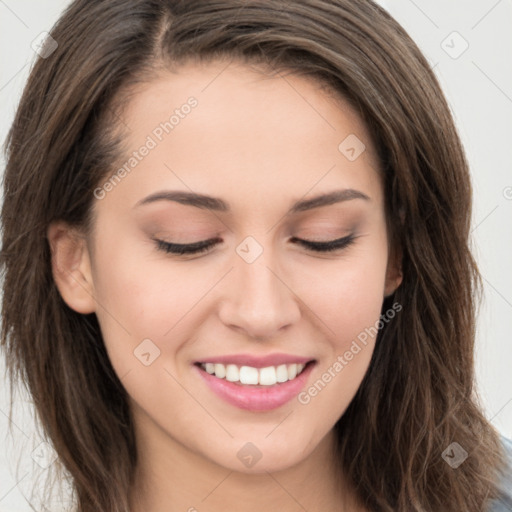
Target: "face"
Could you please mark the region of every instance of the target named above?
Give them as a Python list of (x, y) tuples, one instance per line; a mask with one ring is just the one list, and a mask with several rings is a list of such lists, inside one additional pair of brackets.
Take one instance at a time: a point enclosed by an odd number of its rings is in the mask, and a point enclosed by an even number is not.
[[(77, 262), (83, 286), (58, 284), (65, 301), (79, 313), (96, 312), (111, 363), (129, 395), (140, 438), (158, 438), (161, 443), (233, 470), (245, 472), (278, 471), (303, 461), (321, 445), (354, 396), (369, 365), (376, 338), (367, 332), (378, 323), (384, 297), (399, 284), (389, 258), (382, 186), (374, 150), (364, 124), (348, 105), (329, 96), (317, 83), (292, 75), (271, 78), (243, 65), (212, 63), (202, 66), (188, 65), (136, 90), (121, 118), (129, 128), (123, 156), (109, 182), (101, 182), (95, 193), (95, 228)], [(261, 456), (262, 463), (250, 465), (250, 457)], [(180, 248), (190, 253), (173, 253)]]

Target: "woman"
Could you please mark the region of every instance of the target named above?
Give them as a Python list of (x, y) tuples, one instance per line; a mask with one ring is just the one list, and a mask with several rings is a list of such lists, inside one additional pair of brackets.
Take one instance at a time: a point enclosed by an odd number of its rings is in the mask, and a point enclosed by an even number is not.
[(467, 162), (444, 96), (427, 62), (401, 26), (371, 1), (237, 1), (75, 0), (52, 31), (45, 55), (34, 67), (9, 136), (2, 215), (4, 283), (2, 338), (12, 379), (26, 381), (44, 427), (73, 483), (78, 511), (240, 510), (453, 511), (511, 510), (511, 446), (484, 417), (473, 389), (474, 307), (480, 277), (468, 247), (471, 195)]

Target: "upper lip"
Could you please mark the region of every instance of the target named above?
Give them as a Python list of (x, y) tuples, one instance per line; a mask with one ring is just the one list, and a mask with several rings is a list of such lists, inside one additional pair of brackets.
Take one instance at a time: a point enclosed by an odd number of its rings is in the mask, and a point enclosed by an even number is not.
[(198, 363), (205, 363), (234, 364), (238, 366), (248, 366), (256, 368), (263, 368), (271, 366), (278, 366), (282, 364), (305, 364), (313, 360), (312, 358), (296, 356), (295, 355), (279, 353), (262, 356), (258, 356), (249, 354), (239, 354), (225, 355), (216, 357), (212, 357), (200, 360)]

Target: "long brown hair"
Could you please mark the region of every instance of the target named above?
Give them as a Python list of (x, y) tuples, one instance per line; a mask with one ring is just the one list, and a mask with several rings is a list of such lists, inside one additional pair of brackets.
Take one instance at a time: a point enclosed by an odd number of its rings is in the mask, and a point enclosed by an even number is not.
[[(1, 338), (12, 383), (19, 379), (30, 389), (39, 419), (71, 479), (79, 512), (127, 512), (137, 459), (135, 437), (126, 393), (109, 361), (95, 314), (80, 315), (64, 303), (52, 277), (50, 247), (45, 233), (49, 223), (57, 219), (90, 230), (94, 188), (110, 173), (122, 150), (118, 113), (124, 92), (136, 82), (150, 80), (155, 73), (189, 61), (206, 61), (223, 58), (312, 77), (349, 102), (365, 121), (379, 154), (386, 198), (386, 213), (393, 245), (402, 251), (403, 282), (391, 299), (404, 307), (398, 316), (381, 328), (368, 372), (351, 404), (336, 425), (338, 460), (368, 510), (406, 512), (425, 510), (482, 512), (488, 500), (497, 495), (497, 481), (504, 462), (498, 434), (482, 413), (474, 387), (475, 310), (481, 279), (469, 249), (471, 190), (467, 161), (445, 98), (430, 65), (404, 30), (388, 13), (370, 0), (251, 0), (75, 0), (50, 32), (59, 45), (54, 52), (34, 64), (7, 141), (2, 212), (3, 236), (1, 262), (4, 273)], [(443, 460), (442, 453), (455, 441), (470, 455), (456, 470)]]

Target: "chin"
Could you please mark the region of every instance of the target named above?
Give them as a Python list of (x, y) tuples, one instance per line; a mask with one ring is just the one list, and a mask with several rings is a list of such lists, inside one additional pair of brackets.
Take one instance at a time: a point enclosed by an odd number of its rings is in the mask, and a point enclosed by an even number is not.
[[(264, 474), (268, 472), (279, 472), (290, 468), (299, 464), (308, 457), (317, 445), (313, 446), (306, 439), (302, 442), (291, 443), (282, 441), (289, 436), (283, 435), (272, 440), (263, 436), (260, 441), (251, 441), (235, 439), (224, 445), (217, 445), (214, 453), (205, 454), (212, 462), (230, 470), (245, 474)], [(306, 447), (311, 448), (306, 451)]]

